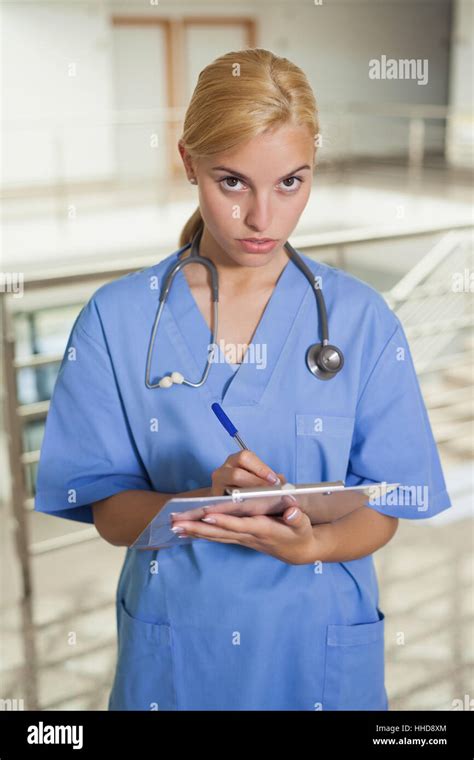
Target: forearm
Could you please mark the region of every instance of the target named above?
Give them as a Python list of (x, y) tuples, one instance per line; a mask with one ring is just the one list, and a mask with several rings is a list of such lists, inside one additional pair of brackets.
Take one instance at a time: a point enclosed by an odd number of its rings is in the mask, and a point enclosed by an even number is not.
[(177, 493), (169, 493), (141, 490), (126, 490), (92, 504), (95, 525), (100, 535), (111, 544), (118, 546), (130, 546), (145, 528), (155, 515), (159, 513), (167, 501), (174, 497), (210, 496), (210, 487)]
[(388, 543), (395, 533), (398, 526), (398, 518), (384, 515), (369, 507), (364, 506), (355, 510), (349, 514), (333, 522), (313, 526), (312, 530), (316, 540), (318, 556), (314, 559), (325, 562), (343, 562), (367, 556)]

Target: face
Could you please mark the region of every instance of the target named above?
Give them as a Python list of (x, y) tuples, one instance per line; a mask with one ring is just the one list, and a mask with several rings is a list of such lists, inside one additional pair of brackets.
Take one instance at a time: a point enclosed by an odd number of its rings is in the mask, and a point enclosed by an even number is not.
[[(284, 245), (294, 229), (308, 200), (311, 189), (315, 150), (313, 137), (307, 127), (283, 126), (252, 139), (237, 149), (204, 159), (193, 160), (180, 143), (179, 148), (188, 176), (196, 178), (199, 192), (199, 204), (205, 227), (201, 242), (206, 254), (221, 261), (228, 259), (241, 266), (261, 266), (282, 254)], [(241, 242), (251, 238), (269, 239), (276, 242), (268, 245), (248, 244)]]

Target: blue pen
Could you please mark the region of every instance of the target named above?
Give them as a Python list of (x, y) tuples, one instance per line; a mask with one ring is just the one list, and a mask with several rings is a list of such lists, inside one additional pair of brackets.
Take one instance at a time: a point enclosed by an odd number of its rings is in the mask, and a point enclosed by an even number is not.
[[(231, 437), (235, 438), (242, 450), (248, 450), (248, 448), (242, 440), (238, 433), (237, 429), (223, 410), (221, 406), (216, 402), (211, 405), (211, 407), (218, 419)], [(273, 475), (270, 475), (266, 478), (275, 485), (280, 485), (281, 483), (280, 479), (276, 475), (276, 481), (272, 480)], [(229, 487), (224, 490), (228, 494), (232, 494), (233, 489)]]
[(230, 435), (230, 436), (235, 438), (238, 443), (243, 450), (247, 450), (248, 448), (242, 440), (238, 433), (236, 428), (218, 403), (213, 403), (211, 407), (213, 411), (223, 426)]

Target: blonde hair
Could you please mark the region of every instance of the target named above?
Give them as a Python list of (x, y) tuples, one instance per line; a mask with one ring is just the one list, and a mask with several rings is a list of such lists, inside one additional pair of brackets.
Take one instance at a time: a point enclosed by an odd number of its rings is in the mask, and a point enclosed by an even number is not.
[[(317, 106), (313, 92), (304, 72), (287, 58), (279, 57), (263, 48), (250, 48), (224, 54), (216, 59), (201, 71), (185, 116), (181, 140), (192, 158), (197, 159), (229, 150), (270, 129), (290, 123), (295, 126), (307, 126), (315, 138), (319, 133), (319, 126)], [(199, 206), (183, 227), (179, 240), (179, 247), (185, 246), (204, 225)]]

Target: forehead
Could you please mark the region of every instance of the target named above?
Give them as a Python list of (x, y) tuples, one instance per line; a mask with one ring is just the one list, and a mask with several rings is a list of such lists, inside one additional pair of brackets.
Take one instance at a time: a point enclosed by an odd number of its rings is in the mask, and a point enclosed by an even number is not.
[(285, 125), (275, 129), (267, 131), (228, 151), (225, 151), (202, 160), (203, 165), (211, 169), (218, 166), (224, 166), (238, 170), (249, 177), (256, 178), (270, 173), (279, 176), (291, 171), (304, 164), (311, 165), (314, 154), (314, 139), (308, 127), (294, 126)]

